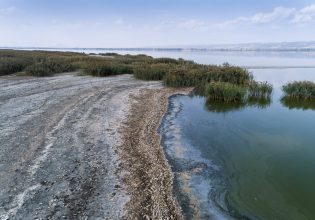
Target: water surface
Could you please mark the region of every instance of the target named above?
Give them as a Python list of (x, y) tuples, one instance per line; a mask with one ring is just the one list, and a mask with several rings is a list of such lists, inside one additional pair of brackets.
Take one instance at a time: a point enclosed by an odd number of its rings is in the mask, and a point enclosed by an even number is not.
[(294, 80), (315, 80), (315, 69), (268, 69), (264, 70), (253, 70), (255, 77), (260, 80), (267, 80), (276, 86), (271, 102), (264, 105), (226, 106), (211, 102), (207, 103), (205, 98), (194, 96), (176, 96), (171, 99), (170, 109), (165, 117), (160, 130), (163, 136), (163, 143), (176, 178), (175, 192), (186, 214), (189, 218), (193, 217), (221, 219), (315, 219), (315, 116), (314, 105), (303, 105), (303, 103), (284, 103), (280, 101), (282, 94), (280, 88), (284, 83)]

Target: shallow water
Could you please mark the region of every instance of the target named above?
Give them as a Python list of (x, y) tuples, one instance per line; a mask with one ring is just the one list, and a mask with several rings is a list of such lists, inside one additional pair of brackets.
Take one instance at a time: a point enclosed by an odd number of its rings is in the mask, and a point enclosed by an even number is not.
[(257, 106), (224, 106), (213, 103), (206, 103), (205, 98), (194, 96), (175, 96), (170, 99), (170, 108), (163, 121), (160, 131), (163, 136), (163, 144), (175, 175), (176, 184), (175, 192), (188, 218), (195, 217), (217, 219), (315, 219), (315, 116), (314, 105), (306, 105), (302, 103), (284, 103), (280, 101), (282, 93), (279, 87), (288, 81), (297, 80), (315, 80), (315, 69), (270, 69), (266, 70), (253, 70), (254, 76), (260, 80), (267, 80), (276, 86), (271, 103)]

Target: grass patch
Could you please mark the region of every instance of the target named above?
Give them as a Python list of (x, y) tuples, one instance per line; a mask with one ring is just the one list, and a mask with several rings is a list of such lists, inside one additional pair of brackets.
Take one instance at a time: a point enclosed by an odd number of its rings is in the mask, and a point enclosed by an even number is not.
[(226, 102), (235, 102), (252, 103), (250, 102), (257, 103), (260, 99), (263, 103), (264, 100), (270, 99), (271, 94), (273, 89), (272, 85), (265, 82), (260, 82), (252, 81), (247, 85), (239, 85), (230, 83), (222, 82), (211, 82), (204, 86), (204, 94), (211, 100), (221, 101)]
[(314, 99), (315, 97), (315, 83), (308, 81), (294, 81), (296, 82), (289, 83), (283, 86), (282, 89), (285, 94), (285, 98), (298, 99), (298, 100), (305, 99), (305, 100)]
[(33, 51), (0, 50), (0, 75), (3, 75), (20, 72), (24, 72), (28, 75), (40, 77), (53, 75), (53, 74), (73, 71), (78, 69), (83, 74), (99, 77), (103, 77), (124, 74), (133, 74), (135, 78), (145, 80), (162, 80), (164, 85), (172, 87), (197, 87), (201, 95), (206, 96), (210, 99), (219, 101), (230, 102), (244, 102), (250, 98), (266, 98), (272, 93), (272, 86), (265, 82), (263, 83), (255, 82), (251, 73), (243, 68), (232, 66), (226, 63), (221, 66), (213, 65), (202, 65), (189, 60), (168, 58), (155, 58), (143, 54), (135, 55), (121, 55), (114, 53), (108, 53), (87, 55), (82, 53), (64, 52)]
[(225, 82), (238, 85), (245, 85), (249, 83), (253, 78), (252, 74), (251, 74), (245, 69), (239, 67), (229, 66), (199, 65), (201, 64), (189, 64), (187, 65), (183, 65), (177, 68), (170, 70), (165, 76), (163, 80), (165, 85), (175, 87), (193, 87), (212, 82), (212, 81), (219, 82)]
[(230, 102), (243, 102), (245, 98), (246, 92), (246, 88), (243, 86), (241, 86), (229, 83), (221, 82), (210, 82), (206, 87), (205, 93), (208, 98), (209, 99), (217, 101)]

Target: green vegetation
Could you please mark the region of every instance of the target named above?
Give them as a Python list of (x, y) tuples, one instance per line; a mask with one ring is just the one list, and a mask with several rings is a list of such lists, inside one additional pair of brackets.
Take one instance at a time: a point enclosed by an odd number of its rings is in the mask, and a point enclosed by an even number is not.
[(315, 97), (315, 83), (308, 81), (304, 81), (298, 82), (300, 81), (294, 81), (296, 82), (289, 83), (283, 86), (282, 89), (283, 90), (285, 94), (285, 98), (298, 99), (306, 99), (304, 100), (314, 99)]
[(205, 93), (208, 98), (214, 100), (226, 102), (243, 102), (246, 94), (246, 88), (243, 86), (241, 86), (234, 84), (222, 82), (210, 82), (206, 87), (206, 93)]
[(165, 85), (175, 87), (194, 87), (199, 85), (203, 85), (209, 83), (213, 81), (218, 82), (227, 82), (232, 84), (241, 85), (246, 85), (252, 80), (253, 76), (245, 69), (239, 67), (235, 67), (227, 65), (223, 66), (208, 65), (190, 64), (189, 65), (185, 65), (178, 67), (180, 68), (172, 69), (165, 75), (164, 81)]
[(6, 75), (15, 73), (23, 71), (28, 75), (37, 76), (49, 76), (55, 73), (58, 73), (72, 71), (77, 68), (72, 63), (76, 61), (89, 56), (80, 53), (64, 52), (35, 51), (28, 51), (6, 50), (0, 50), (0, 75)]
[(66, 59), (50, 57), (51, 58), (44, 59), (40, 61), (38, 61), (30, 65), (25, 68), (25, 72), (29, 75), (41, 77), (39, 76), (48, 76), (57, 73), (67, 72), (74, 71), (75, 69), (74, 65)]
[(272, 93), (273, 89), (272, 85), (267, 82), (260, 82), (252, 81), (249, 85), (248, 87), (249, 95), (250, 96), (254, 98), (266, 98), (270, 97), (271, 93)]
[(272, 91), (272, 86), (267, 83), (263, 83), (255, 82), (251, 73), (244, 69), (239, 67), (231, 66), (226, 63), (221, 66), (213, 65), (201, 65), (189, 60), (166, 58), (154, 58), (143, 54), (135, 55), (121, 55), (114, 53), (92, 54), (88, 55), (83, 53), (63, 52), (34, 51), (0, 50), (0, 75), (5, 75), (19, 72), (23, 72), (27, 75), (35, 76), (39, 77), (77, 70), (86, 75), (101, 77), (123, 74), (133, 74), (135, 78), (145, 80), (162, 80), (164, 85), (174, 87), (197, 87), (200, 95), (206, 96), (210, 99), (218, 101), (231, 102), (245, 102), (251, 98), (260, 99), (265, 99), (269, 97)]
[(205, 86), (204, 93), (210, 100), (220, 101), (225, 102), (235, 102), (248, 103), (255, 102), (253, 103), (261, 102), (265, 102), (265, 100), (269, 99), (273, 89), (271, 85), (266, 82), (260, 83), (262, 82), (257, 82), (252, 80), (249, 84), (241, 85), (223, 82), (213, 82), (209, 83)]

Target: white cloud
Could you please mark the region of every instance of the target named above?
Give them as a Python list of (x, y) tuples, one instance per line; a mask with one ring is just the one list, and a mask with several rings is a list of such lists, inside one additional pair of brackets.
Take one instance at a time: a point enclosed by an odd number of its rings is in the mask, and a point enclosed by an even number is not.
[(269, 23), (276, 20), (289, 18), (290, 17), (295, 14), (296, 10), (295, 8), (289, 8), (281, 7), (277, 7), (270, 13), (260, 13), (256, 14), (249, 19), (250, 21), (251, 22), (255, 24), (256, 23)]
[(191, 20), (188, 20), (182, 23), (180, 23), (177, 25), (179, 28), (190, 29), (194, 29), (203, 27), (207, 24), (204, 22), (199, 20), (193, 19), (189, 19)]
[(224, 29), (230, 27), (228, 28), (234, 27), (240, 25), (247, 25), (270, 24), (275, 24), (278, 22), (285, 22), (289, 24), (295, 24), (306, 23), (314, 21), (315, 15), (315, 4), (313, 4), (299, 10), (295, 8), (278, 7), (274, 8), (271, 12), (262, 12), (252, 15), (254, 16), (249, 16), (245, 17), (245, 16), (213, 25), (213, 27)]
[(301, 10), (302, 13), (315, 13), (315, 4), (313, 4), (311, 5), (306, 7)]
[(313, 20), (312, 16), (307, 14), (299, 13), (300, 14), (296, 14), (292, 20), (291, 22), (296, 24), (300, 23), (304, 23), (309, 22)]
[(16, 12), (16, 8), (13, 6), (6, 8), (0, 8), (0, 15), (7, 15), (12, 14)]

